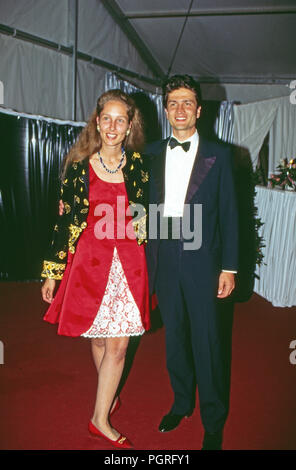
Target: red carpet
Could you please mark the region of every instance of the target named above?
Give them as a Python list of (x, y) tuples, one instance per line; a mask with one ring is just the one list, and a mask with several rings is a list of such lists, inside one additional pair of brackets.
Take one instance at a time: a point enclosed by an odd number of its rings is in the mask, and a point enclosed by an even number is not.
[[(96, 372), (92, 362), (88, 340), (61, 337), (56, 334), (56, 327), (46, 323), (41, 319), (47, 307), (41, 300), (39, 283), (0, 283), (1, 307), (0, 328), (0, 339), (4, 344), (4, 365), (0, 365), (0, 449), (113, 449), (101, 441), (88, 435), (87, 422), (92, 412), (96, 389)], [(230, 413), (224, 432), (224, 449), (296, 449), (296, 430), (295, 426), (296, 366), (289, 363), (290, 342), (296, 338), (296, 308), (277, 309), (256, 294), (250, 302), (236, 305), (233, 334), (233, 355), (231, 401)], [(161, 327), (155, 333), (147, 334), (143, 337), (137, 350), (131, 370), (121, 394), (123, 404), (112, 420), (113, 425), (128, 436), (137, 449), (154, 450), (191, 450), (200, 449), (203, 434), (198, 407), (192, 417), (183, 421), (177, 430), (166, 434), (159, 433), (157, 428), (161, 418), (170, 408), (172, 397), (165, 364), (164, 331)]]

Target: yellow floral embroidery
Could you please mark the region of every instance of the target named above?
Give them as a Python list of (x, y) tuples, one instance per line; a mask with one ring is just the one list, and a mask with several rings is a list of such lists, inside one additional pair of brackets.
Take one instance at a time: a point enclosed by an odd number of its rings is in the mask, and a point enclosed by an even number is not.
[(64, 205), (65, 213), (68, 214), (71, 212), (71, 206), (66, 202), (64, 202)]
[(75, 203), (76, 201), (79, 205), (80, 202), (80, 199), (76, 194), (74, 197)]
[(147, 216), (145, 215), (139, 219), (135, 221), (132, 222), (133, 226), (137, 239), (138, 244), (140, 245), (145, 241), (146, 241), (147, 236), (146, 229), (146, 220)]
[(141, 172), (141, 179), (143, 183), (146, 183), (149, 179), (149, 177), (148, 172), (143, 171), (142, 169)]
[(131, 172), (133, 169), (134, 171), (134, 167), (133, 163), (130, 167)]
[(134, 152), (132, 156), (133, 161), (134, 160), (138, 158), (141, 159), (141, 155), (137, 152)]
[(139, 188), (136, 194), (137, 199), (138, 198), (143, 196), (143, 190), (140, 188)]
[(89, 206), (89, 201), (86, 199), (83, 200), (84, 205)]
[(63, 259), (67, 256), (66, 252), (62, 251), (61, 250), (58, 254), (58, 257), (61, 259)]
[(53, 261), (46, 261), (46, 259), (43, 263), (43, 270), (41, 274), (41, 277), (46, 278), (58, 280), (62, 280), (64, 269), (65, 271), (66, 264), (51, 262)]
[(68, 245), (70, 253), (74, 254), (75, 253), (75, 249), (74, 245), (79, 236), (83, 229), (75, 225), (71, 224), (69, 227), (69, 231), (70, 233), (68, 243)]

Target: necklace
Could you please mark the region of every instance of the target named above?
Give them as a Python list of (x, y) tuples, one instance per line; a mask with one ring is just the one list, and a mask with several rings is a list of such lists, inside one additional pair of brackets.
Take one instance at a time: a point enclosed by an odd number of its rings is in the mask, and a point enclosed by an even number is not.
[(104, 169), (109, 173), (113, 174), (118, 172), (122, 165), (124, 160), (125, 155), (125, 151), (123, 149), (122, 151), (122, 156), (120, 160), (119, 164), (116, 169), (112, 170), (107, 167), (104, 162), (99, 152), (98, 153), (98, 157)]

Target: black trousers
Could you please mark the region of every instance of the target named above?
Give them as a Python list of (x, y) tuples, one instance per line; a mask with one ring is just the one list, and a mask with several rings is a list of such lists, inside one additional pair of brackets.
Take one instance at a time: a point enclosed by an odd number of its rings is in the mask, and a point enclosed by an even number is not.
[(216, 432), (222, 430), (228, 413), (229, 405), (231, 349), (231, 337), (233, 313), (233, 304), (216, 299), (218, 279), (208, 283), (209, 273), (206, 268), (203, 276), (195, 274), (192, 259), (192, 252), (183, 250), (182, 242), (178, 240), (164, 240), (160, 242), (156, 284), (156, 292), (163, 322), (165, 327), (166, 341), (167, 366), (174, 395), (174, 401), (171, 412), (175, 414), (185, 414), (195, 406), (196, 384), (198, 388), (201, 418), (206, 432)]

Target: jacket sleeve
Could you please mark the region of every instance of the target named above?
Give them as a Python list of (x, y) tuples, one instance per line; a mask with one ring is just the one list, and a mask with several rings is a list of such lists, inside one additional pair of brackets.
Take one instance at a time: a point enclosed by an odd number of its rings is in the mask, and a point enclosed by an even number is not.
[(229, 149), (225, 152), (221, 172), (219, 203), (219, 210), (220, 228), (222, 239), (222, 270), (234, 271), (238, 271), (238, 216), (237, 205), (232, 162), (232, 151)]
[(43, 269), (40, 277), (58, 280), (62, 279), (64, 271), (66, 267), (68, 247), (69, 227), (71, 220), (71, 216), (73, 208), (73, 182), (71, 176), (71, 167), (67, 173), (61, 184), (60, 190), (59, 192), (60, 198), (63, 202), (64, 206), (64, 210), (63, 215), (58, 215), (56, 221), (53, 231), (51, 243), (46, 253), (43, 263)]

